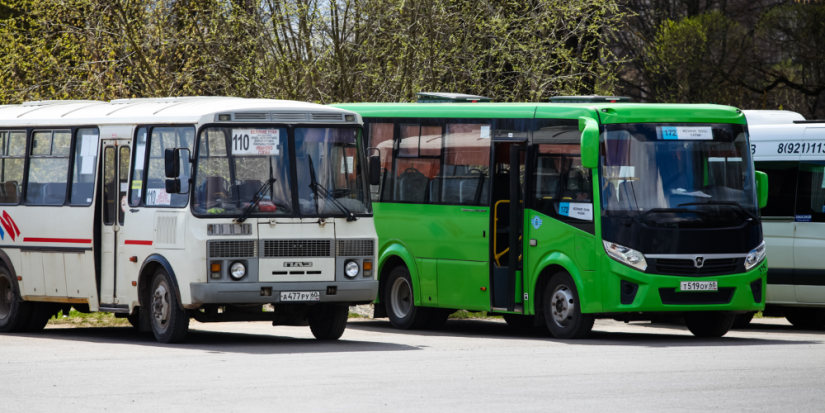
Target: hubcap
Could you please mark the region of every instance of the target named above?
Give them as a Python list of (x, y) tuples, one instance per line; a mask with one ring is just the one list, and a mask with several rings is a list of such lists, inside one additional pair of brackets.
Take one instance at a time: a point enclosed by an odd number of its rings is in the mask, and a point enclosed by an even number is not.
[(166, 287), (165, 282), (161, 282), (156, 288), (153, 295), (152, 310), (154, 319), (156, 324), (161, 330), (165, 331), (169, 320), (170, 304), (168, 289)]
[(13, 292), (9, 280), (5, 277), (0, 277), (0, 292), (2, 292), (2, 295), (0, 295), (0, 319), (6, 319), (10, 312), (11, 307), (11, 303), (13, 299)]
[(560, 327), (567, 327), (573, 320), (573, 316), (575, 305), (572, 293), (568, 287), (564, 285), (560, 285), (555, 290), (552, 296), (551, 301), (552, 314), (554, 322)]
[(400, 318), (405, 318), (410, 311), (413, 304), (412, 301), (412, 292), (408, 281), (404, 278), (397, 278), (392, 286), (391, 293), (391, 305), (393, 313)]

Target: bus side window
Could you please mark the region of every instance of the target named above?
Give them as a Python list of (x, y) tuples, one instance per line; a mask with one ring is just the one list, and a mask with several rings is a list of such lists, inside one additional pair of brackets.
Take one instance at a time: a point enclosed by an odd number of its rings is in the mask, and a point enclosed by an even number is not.
[(755, 163), (755, 169), (764, 172), (768, 175), (768, 205), (760, 211), (761, 216), (766, 217), (783, 217), (792, 218), (794, 215), (795, 199), (797, 195), (797, 176), (799, 173), (799, 162), (777, 161), (760, 161)]
[[(193, 127), (156, 127), (151, 129), (145, 187), (146, 193), (145, 206), (182, 207), (188, 203), (189, 194), (168, 194), (165, 190), (165, 162), (164, 155), (165, 149), (179, 147), (188, 148), (192, 154), (195, 131)], [(180, 179), (188, 184), (191, 167), (188, 159), (184, 159), (182, 167), (186, 174), (181, 174)]]
[(18, 204), (23, 189), (20, 185), (22, 182), (25, 161), (26, 139), (26, 131), (0, 131), (0, 203), (5, 204)]
[[(122, 202), (126, 199), (128, 192), (128, 184), (130, 153), (130, 149), (127, 145), (120, 147), (120, 154), (118, 178), (118, 195), (117, 200), (119, 209)], [(125, 210), (124, 213), (120, 213), (118, 220), (120, 225), (124, 225), (125, 214)]]
[(444, 137), (444, 153), (441, 188), (439, 199), (441, 204), (479, 205), (477, 206), (489, 205), (490, 167), (491, 132), (492, 124), (472, 123), (447, 123), (446, 128), (447, 133)]
[(75, 205), (91, 205), (94, 192), (95, 173), (97, 164), (99, 135), (98, 129), (87, 129), (77, 129), (75, 136), (76, 141), (75, 148), (70, 204)]
[(796, 216), (810, 216), (810, 222), (825, 222), (825, 161), (810, 161), (799, 163), (799, 174), (797, 191)]
[[(380, 196), (380, 201), (390, 201), (392, 185), (393, 137), (394, 132), (394, 123), (370, 123), (367, 128), (369, 141), (368, 147), (378, 148), (381, 164), (381, 177), (379, 186), (371, 186), (370, 193), (372, 201), (378, 201)], [(376, 151), (371, 151), (367, 155), (374, 155)]]
[(144, 176), (145, 159), (146, 149), (147, 130), (144, 126), (138, 129), (136, 136), (134, 155), (132, 165), (132, 176), (129, 203), (130, 206), (139, 206), (141, 199), (144, 186), (143, 184)]
[(58, 130), (54, 131), (33, 131), (31, 146), (29, 172), (27, 183), (25, 203), (31, 205), (63, 205), (66, 199), (66, 192), (69, 173), (68, 167), (71, 142), (71, 130)]
[(393, 193), (392, 200), (396, 202), (425, 204), (436, 203), (439, 192), (437, 182), (440, 169), (441, 137), (441, 126), (423, 126), (416, 124), (403, 124), (399, 126), (401, 131), (396, 168), (395, 187)]

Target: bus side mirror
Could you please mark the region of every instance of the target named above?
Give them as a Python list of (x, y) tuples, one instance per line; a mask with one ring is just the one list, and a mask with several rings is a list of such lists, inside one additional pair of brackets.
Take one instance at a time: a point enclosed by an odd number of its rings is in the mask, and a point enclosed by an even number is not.
[(177, 149), (179, 148), (170, 148), (165, 150), (164, 156), (165, 158), (165, 174), (167, 178), (175, 178), (179, 177), (180, 171), (180, 153)]
[(768, 199), (768, 176), (765, 172), (755, 171), (755, 177), (757, 188), (757, 195), (758, 207), (761, 209), (766, 207)]
[[(164, 154), (165, 166), (165, 174), (168, 179), (165, 182), (166, 193), (173, 194), (177, 193), (184, 194), (188, 193), (189, 181), (188, 161), (190, 156), (188, 148), (170, 148), (165, 150)], [(183, 175), (186, 187), (184, 188), (180, 176)], [(186, 162), (180, 162), (182, 157)], [(183, 174), (181, 173), (183, 169)]]
[(597, 122), (590, 118), (581, 117), (579, 120), (579, 128), (581, 132), (581, 158), (582, 166), (591, 169), (598, 167), (599, 141), (599, 128)]
[(374, 155), (369, 157), (369, 175), (370, 185), (380, 185), (380, 180), (381, 168), (380, 157), (379, 155)]

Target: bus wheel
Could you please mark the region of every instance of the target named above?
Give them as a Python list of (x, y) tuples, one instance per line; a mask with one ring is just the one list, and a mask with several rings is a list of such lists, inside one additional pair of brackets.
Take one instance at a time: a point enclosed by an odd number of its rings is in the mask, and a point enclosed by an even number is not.
[(734, 318), (733, 326), (730, 328), (735, 329), (743, 329), (748, 327), (752, 320), (756, 312), (749, 312), (744, 314), (737, 314)]
[(411, 278), (408, 269), (403, 266), (398, 266), (391, 271), (386, 284), (384, 298), (388, 316), (392, 325), (397, 328), (402, 329), (418, 329), (422, 328), (427, 324), (429, 317), (429, 308), (415, 306)]
[(38, 332), (43, 330), (49, 321), (55, 314), (58, 310), (56, 306), (51, 303), (38, 302), (36, 303), (32, 303), (33, 308), (31, 317), (25, 328), (25, 332)]
[(685, 317), (685, 323), (689, 330), (697, 337), (712, 338), (716, 338), (724, 336), (731, 328), (733, 324), (735, 315), (730, 313), (708, 312), (700, 312)]
[(24, 331), (31, 317), (32, 303), (19, 301), (15, 292), (15, 285), (7, 269), (0, 266), (0, 332), (19, 332)]
[(337, 340), (342, 336), (345, 330), (349, 313), (349, 307), (345, 305), (329, 304), (317, 304), (310, 309), (308, 316), (308, 320), (310, 329), (315, 338), (319, 340)]
[(783, 312), (787, 320), (795, 327), (802, 329), (820, 329), (825, 327), (825, 309), (817, 308), (807, 308), (785, 307)]
[(153, 332), (157, 341), (163, 343), (178, 343), (183, 341), (188, 331), (189, 325), (189, 318), (185, 311), (180, 308), (176, 295), (169, 277), (164, 269), (158, 269), (154, 275), (149, 300), (151, 303), (151, 323)]
[(514, 330), (525, 331), (532, 329), (534, 326), (535, 316), (528, 316), (517, 314), (504, 314), (503, 317), (508, 326)]
[(585, 337), (592, 329), (594, 322), (594, 315), (582, 313), (577, 290), (574, 281), (569, 274), (561, 272), (555, 274), (546, 285), (543, 300), (543, 307), (547, 326), (553, 336), (562, 339), (576, 339)]

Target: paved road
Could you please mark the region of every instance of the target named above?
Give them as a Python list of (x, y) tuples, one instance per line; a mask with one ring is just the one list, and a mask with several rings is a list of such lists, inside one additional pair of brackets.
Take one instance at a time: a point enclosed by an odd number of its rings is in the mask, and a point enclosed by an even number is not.
[(306, 327), (273, 327), (264, 323), (194, 324), (187, 345), (161, 345), (127, 327), (113, 328), (49, 329), (39, 334), (0, 336), (0, 412), (147, 411), (157, 412), (360, 411), (463, 411), (472, 412), (583, 411), (606, 412), (631, 411), (825, 411), (825, 332), (798, 331), (781, 319), (760, 319), (752, 327), (716, 340), (695, 339), (682, 327), (673, 325), (598, 321), (591, 339), (573, 342), (558, 341), (539, 335), (514, 335), (501, 321), (451, 320), (442, 332), (401, 332), (380, 320), (352, 321), (341, 342), (325, 343), (314, 341)]

